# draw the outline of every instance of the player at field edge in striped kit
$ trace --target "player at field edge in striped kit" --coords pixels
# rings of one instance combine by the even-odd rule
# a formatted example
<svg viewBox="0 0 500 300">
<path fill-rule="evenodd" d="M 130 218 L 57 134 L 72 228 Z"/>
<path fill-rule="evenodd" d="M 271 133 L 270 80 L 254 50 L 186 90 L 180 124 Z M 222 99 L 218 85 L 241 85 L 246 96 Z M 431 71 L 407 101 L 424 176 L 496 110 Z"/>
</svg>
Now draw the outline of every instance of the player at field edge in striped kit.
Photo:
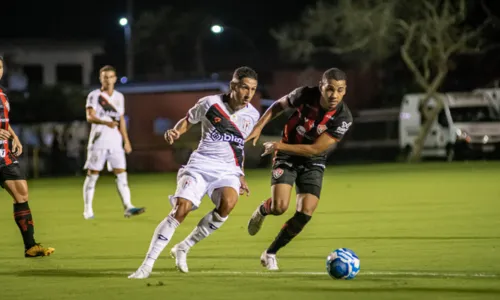
<svg viewBox="0 0 500 300">
<path fill-rule="evenodd" d="M 11 127 L 9 118 L 10 106 L 5 87 L 0 85 L 0 185 L 13 197 L 14 219 L 22 236 L 24 244 L 24 254 L 26 258 L 51 255 L 55 249 L 50 247 L 45 247 L 35 241 L 34 234 L 34 223 L 31 211 L 28 202 L 28 187 L 26 178 L 20 167 L 17 157 L 21 155 L 23 151 L 22 145 L 18 137 Z M 2 79 L 4 71 L 4 59 L 0 55 L 0 80 Z"/>
</svg>

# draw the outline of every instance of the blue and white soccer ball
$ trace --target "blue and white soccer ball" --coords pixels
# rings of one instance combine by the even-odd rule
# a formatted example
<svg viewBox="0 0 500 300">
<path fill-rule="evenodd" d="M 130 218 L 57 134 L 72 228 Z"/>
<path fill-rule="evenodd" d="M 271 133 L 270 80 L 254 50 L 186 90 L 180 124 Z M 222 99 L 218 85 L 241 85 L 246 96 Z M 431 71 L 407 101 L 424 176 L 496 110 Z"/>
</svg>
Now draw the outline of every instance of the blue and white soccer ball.
<svg viewBox="0 0 500 300">
<path fill-rule="evenodd" d="M 332 278 L 337 279 L 343 279 L 347 280 L 352 279 L 359 273 L 360 269 L 360 261 L 358 257 L 352 250 L 345 248 L 340 248 L 335 250 L 329 254 L 326 260 L 326 268 L 328 273 Z"/>
</svg>

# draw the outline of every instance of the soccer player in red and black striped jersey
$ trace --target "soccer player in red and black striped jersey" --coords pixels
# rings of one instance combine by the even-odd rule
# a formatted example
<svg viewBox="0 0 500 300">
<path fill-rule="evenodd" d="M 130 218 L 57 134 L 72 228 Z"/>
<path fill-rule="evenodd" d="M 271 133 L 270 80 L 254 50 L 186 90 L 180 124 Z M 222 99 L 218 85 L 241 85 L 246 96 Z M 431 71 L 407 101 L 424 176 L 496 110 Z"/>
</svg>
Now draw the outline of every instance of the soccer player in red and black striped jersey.
<svg viewBox="0 0 500 300">
<path fill-rule="evenodd" d="M 54 249 L 49 247 L 45 247 L 35 242 L 34 233 L 34 224 L 30 208 L 28 204 L 28 189 L 27 182 L 16 157 L 22 154 L 22 144 L 10 125 L 9 115 L 10 107 L 5 88 L 0 85 L 0 185 L 13 197 L 14 203 L 14 219 L 21 233 L 24 243 L 25 257 L 47 256 L 53 253 Z M 4 72 L 4 60 L 0 55 L 0 81 Z"/>
<path fill-rule="evenodd" d="M 263 202 L 253 214 L 248 224 L 248 231 L 250 235 L 255 235 L 260 229 L 266 215 L 281 215 L 288 209 L 292 188 L 295 182 L 297 198 L 296 211 L 293 217 L 285 223 L 275 240 L 261 255 L 261 264 L 270 270 L 278 270 L 276 252 L 290 242 L 304 227 L 309 221 L 319 202 L 327 154 L 334 144 L 340 141 L 348 130 L 352 123 L 352 115 L 346 104 L 342 101 L 346 91 L 346 73 L 336 68 L 332 68 L 323 73 L 322 79 L 317 87 L 300 87 L 275 102 L 260 119 L 247 141 L 253 140 L 255 146 L 264 126 L 271 120 L 280 114 L 286 109 L 290 108 L 295 110 L 286 123 L 281 141 L 264 143 L 265 150 L 263 155 L 274 153 L 274 159 L 271 183 L 272 187 L 272 197 Z"/>
</svg>

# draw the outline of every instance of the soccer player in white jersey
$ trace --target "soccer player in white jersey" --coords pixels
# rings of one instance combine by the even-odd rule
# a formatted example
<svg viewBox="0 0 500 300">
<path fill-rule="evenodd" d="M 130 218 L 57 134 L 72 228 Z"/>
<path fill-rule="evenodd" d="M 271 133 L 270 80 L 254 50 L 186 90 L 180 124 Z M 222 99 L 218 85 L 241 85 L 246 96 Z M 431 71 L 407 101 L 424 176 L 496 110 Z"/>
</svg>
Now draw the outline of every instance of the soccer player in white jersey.
<svg viewBox="0 0 500 300">
<path fill-rule="evenodd" d="M 149 277 L 156 260 L 170 241 L 176 229 L 183 221 L 191 210 L 197 209 L 206 193 L 215 205 L 215 208 L 203 217 L 191 233 L 181 242 L 173 247 L 170 253 L 174 257 L 177 268 L 182 272 L 189 272 L 186 260 L 188 251 L 197 243 L 207 237 L 223 225 L 237 202 L 239 195 L 250 193 L 244 177 L 243 165 L 244 157 L 244 140 L 252 130 L 259 118 L 259 113 L 250 103 L 255 93 L 257 86 L 257 73 L 249 67 L 241 67 L 235 70 L 230 85 L 230 90 L 228 94 L 211 95 L 200 99 L 176 125 L 165 133 L 165 138 L 170 145 L 195 124 L 201 122 L 202 137 L 197 149 L 192 153 L 187 164 L 178 171 L 176 193 L 169 198 L 173 208 L 169 214 L 157 227 L 154 233 L 145 259 L 140 267 L 129 278 L 143 279 Z"/>
<path fill-rule="evenodd" d="M 113 89 L 117 78 L 115 68 L 108 65 L 101 68 L 99 74 L 102 87 L 89 93 L 86 104 L 86 111 L 87 121 L 92 124 L 89 139 L 87 160 L 84 167 L 87 171 L 87 175 L 83 187 L 84 207 L 84 211 L 83 215 L 85 219 L 94 219 L 93 205 L 92 207 L 96 183 L 101 172 L 107 161 L 108 171 L 112 170 L 116 177 L 116 183 L 118 191 L 124 207 L 124 216 L 128 217 L 140 214 L 144 212 L 146 208 L 137 208 L 132 205 L 130 191 L 127 178 L 125 153 L 129 154 L 132 150 L 131 144 L 128 137 L 124 114 L 125 111 L 123 94 Z"/>
</svg>

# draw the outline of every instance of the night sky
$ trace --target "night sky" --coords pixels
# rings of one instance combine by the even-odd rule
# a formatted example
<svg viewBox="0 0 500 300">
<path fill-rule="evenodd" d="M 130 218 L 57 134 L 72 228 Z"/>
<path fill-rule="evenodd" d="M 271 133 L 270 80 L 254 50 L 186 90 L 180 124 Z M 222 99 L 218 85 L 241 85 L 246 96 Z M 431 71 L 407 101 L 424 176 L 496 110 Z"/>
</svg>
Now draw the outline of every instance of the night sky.
<svg viewBox="0 0 500 300">
<path fill-rule="evenodd" d="M 98 63 L 122 64 L 124 60 L 124 37 L 123 30 L 118 23 L 119 18 L 125 15 L 126 9 L 126 0 L 110 0 L 62 1 L 58 0 L 46 1 L 27 1 L 16 0 L 12 1 L 2 1 L 0 23 L 0 41 L 16 38 L 48 38 L 64 40 L 98 40 L 104 43 L 106 54 L 100 58 Z M 134 16 L 136 20 L 142 11 L 150 9 L 156 9 L 163 5 L 170 5 L 181 11 L 196 10 L 205 11 L 217 18 L 225 25 L 235 27 L 241 30 L 252 40 L 263 55 L 262 59 L 278 55 L 276 49 L 276 43 L 269 33 L 270 28 L 275 28 L 285 23 L 297 20 L 307 5 L 315 4 L 316 0 L 285 1 L 281 0 L 262 1 L 195 0 L 134 0 Z M 496 15 L 500 17 L 500 0 L 484 0 Z M 479 5 L 476 4 L 474 16 L 480 21 L 485 15 L 477 12 Z M 497 31 L 496 35 L 500 42 L 500 35 Z"/>
<path fill-rule="evenodd" d="M 103 41 L 107 53 L 103 59 L 113 62 L 122 61 L 124 44 L 123 30 L 118 23 L 119 18 L 126 14 L 126 0 L 108 0 L 64 1 L 54 0 L 52 1 L 3 1 L 2 6 L 3 13 L 0 19 L 0 39 L 25 38 L 81 39 L 91 39 Z M 151 0 L 134 0 L 134 16 L 136 20 L 142 11 L 150 9 L 156 9 L 163 5 L 170 5 L 181 11 L 196 10 L 205 11 L 216 17 L 225 25 L 236 27 L 241 30 L 253 40 L 261 52 L 271 51 L 276 48 L 273 38 L 269 35 L 269 29 L 298 18 L 307 4 L 314 4 L 315 0 L 287 1 L 266 1 L 264 6 L 248 1 L 200 0 L 171 0 L 167 1 Z"/>
</svg>

